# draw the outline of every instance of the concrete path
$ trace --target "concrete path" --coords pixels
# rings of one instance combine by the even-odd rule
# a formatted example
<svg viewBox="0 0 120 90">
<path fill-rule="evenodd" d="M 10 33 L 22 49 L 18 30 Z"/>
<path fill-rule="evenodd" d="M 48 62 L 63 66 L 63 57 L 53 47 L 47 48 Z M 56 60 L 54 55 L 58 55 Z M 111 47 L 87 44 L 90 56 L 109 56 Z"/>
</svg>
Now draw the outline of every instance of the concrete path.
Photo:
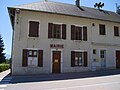
<svg viewBox="0 0 120 90">
<path fill-rule="evenodd" d="M 9 84 L 9 82 L 10 82 L 12 78 L 9 74 L 10 74 L 10 69 L 5 71 L 4 71 L 0 73 L 0 85 L 3 84 Z"/>
<path fill-rule="evenodd" d="M 12 76 L 12 80 L 9 82 L 13 84 L 17 83 L 21 83 L 34 82 L 41 82 L 50 81 L 65 80 L 74 79 L 87 78 L 96 77 L 107 76 L 120 74 L 120 70 L 105 70 L 107 71 L 102 71 L 88 72 L 73 73 L 56 74 L 49 74 L 35 75 L 31 75 L 17 76 Z"/>
<path fill-rule="evenodd" d="M 21 83 L 9 84 L 8 85 L 3 87 L 2 89 L 7 90 L 120 90 L 120 74 L 118 74 L 116 75 L 103 76 L 97 77 L 92 77 L 82 78 L 70 79 L 60 80 L 48 81 L 32 82 Z M 39 77 L 35 77 L 38 78 L 39 80 Z M 28 78 L 23 78 L 26 79 Z M 68 76 L 69 78 L 69 75 Z"/>
<path fill-rule="evenodd" d="M 0 78 L 4 78 L 6 76 L 10 73 L 10 69 L 7 70 L 0 73 Z"/>
</svg>

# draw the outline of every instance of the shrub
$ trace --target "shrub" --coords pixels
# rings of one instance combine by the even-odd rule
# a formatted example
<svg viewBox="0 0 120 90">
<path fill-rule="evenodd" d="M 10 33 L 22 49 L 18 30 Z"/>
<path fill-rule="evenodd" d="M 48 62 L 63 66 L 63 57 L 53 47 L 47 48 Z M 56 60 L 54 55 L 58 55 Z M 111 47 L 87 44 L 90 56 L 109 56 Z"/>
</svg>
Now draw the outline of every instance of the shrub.
<svg viewBox="0 0 120 90">
<path fill-rule="evenodd" d="M 10 65 L 8 64 L 0 64 L 0 72 L 4 71 L 10 68 Z"/>
</svg>

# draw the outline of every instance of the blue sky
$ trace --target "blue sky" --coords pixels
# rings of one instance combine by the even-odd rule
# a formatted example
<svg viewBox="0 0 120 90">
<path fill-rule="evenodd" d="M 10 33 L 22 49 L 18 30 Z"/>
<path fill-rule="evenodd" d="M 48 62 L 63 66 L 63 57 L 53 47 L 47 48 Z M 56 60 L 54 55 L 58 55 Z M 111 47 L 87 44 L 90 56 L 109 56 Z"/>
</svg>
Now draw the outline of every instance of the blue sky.
<svg viewBox="0 0 120 90">
<path fill-rule="evenodd" d="M 5 47 L 4 53 L 5 51 L 5 53 L 10 55 L 11 53 L 12 37 L 12 29 L 8 13 L 7 8 L 7 7 L 12 6 L 24 4 L 35 2 L 40 1 L 44 1 L 42 0 L 0 0 L 0 35 L 1 33 L 4 41 Z M 120 0 L 80 0 L 81 6 L 93 7 L 95 3 L 100 2 L 105 3 L 105 7 L 104 5 L 103 9 L 115 12 L 116 10 L 116 4 L 117 2 L 120 6 Z M 75 0 L 52 0 L 53 1 L 67 3 L 74 4 L 75 2 Z M 50 1 L 51 1 L 51 0 L 47 0 Z"/>
</svg>

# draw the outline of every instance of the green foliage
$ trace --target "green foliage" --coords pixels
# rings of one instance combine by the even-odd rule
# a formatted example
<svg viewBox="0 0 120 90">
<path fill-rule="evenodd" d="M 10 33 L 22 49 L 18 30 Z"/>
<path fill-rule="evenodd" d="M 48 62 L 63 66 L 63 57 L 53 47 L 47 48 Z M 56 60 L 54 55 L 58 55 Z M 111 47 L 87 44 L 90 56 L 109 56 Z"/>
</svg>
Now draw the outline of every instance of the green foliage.
<svg viewBox="0 0 120 90">
<path fill-rule="evenodd" d="M 8 64 L 0 64 L 0 72 L 4 71 L 10 68 L 10 65 Z"/>
<path fill-rule="evenodd" d="M 6 59 L 6 64 L 10 64 L 11 62 L 11 57 L 10 59 Z"/>
<path fill-rule="evenodd" d="M 6 61 L 5 58 L 5 53 L 3 53 L 4 49 L 4 43 L 2 39 L 1 34 L 0 35 L 0 63 L 2 63 Z"/>
</svg>

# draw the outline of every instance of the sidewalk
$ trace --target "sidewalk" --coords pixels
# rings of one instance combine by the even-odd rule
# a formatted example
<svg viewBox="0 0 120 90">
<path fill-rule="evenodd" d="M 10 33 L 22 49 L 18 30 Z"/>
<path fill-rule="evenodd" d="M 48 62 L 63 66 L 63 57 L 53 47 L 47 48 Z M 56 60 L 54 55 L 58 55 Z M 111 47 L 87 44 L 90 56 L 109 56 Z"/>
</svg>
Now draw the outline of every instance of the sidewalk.
<svg viewBox="0 0 120 90">
<path fill-rule="evenodd" d="M 21 83 L 34 82 L 40 82 L 49 81 L 64 80 L 73 79 L 88 78 L 96 77 L 107 76 L 120 74 L 120 69 L 116 69 L 118 70 L 111 70 L 97 71 L 84 72 L 74 73 L 68 73 L 54 74 L 48 74 L 34 75 L 26 75 L 20 76 L 22 75 L 16 76 L 12 76 L 12 80 L 9 82 L 13 84 L 17 83 Z"/>
<path fill-rule="evenodd" d="M 9 74 L 10 74 L 10 69 L 5 71 L 4 71 L 0 73 L 0 84 L 9 84 L 9 82 L 10 82 L 12 78 Z"/>
<path fill-rule="evenodd" d="M 4 78 L 6 76 L 10 73 L 10 69 L 7 70 L 0 73 L 0 79 Z"/>
<path fill-rule="evenodd" d="M 68 73 L 54 74 L 48 74 L 34 75 L 26 75 L 12 76 L 9 75 L 10 71 L 11 70 L 7 70 L 1 73 L 0 74 L 0 84 L 7 84 L 12 83 L 10 84 L 20 83 L 35 82 L 40 82 L 49 81 L 64 80 L 73 79 L 88 78 L 96 77 L 107 76 L 120 74 L 120 69 L 115 69 L 117 70 L 110 70 L 96 71 L 83 72 L 75 73 Z"/>
</svg>

